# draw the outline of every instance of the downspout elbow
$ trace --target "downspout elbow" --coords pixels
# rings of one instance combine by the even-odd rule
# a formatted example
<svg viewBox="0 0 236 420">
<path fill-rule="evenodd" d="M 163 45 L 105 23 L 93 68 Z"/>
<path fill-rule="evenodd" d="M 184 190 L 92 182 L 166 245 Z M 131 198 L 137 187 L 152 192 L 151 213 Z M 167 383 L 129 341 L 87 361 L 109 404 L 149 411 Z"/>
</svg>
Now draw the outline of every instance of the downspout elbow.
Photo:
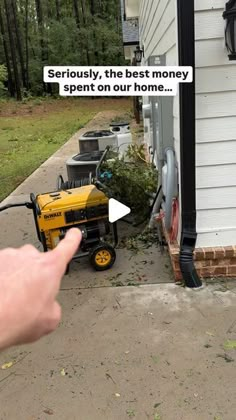
<svg viewBox="0 0 236 420">
<path fill-rule="evenodd" d="M 202 283 L 197 273 L 194 263 L 194 251 L 196 243 L 197 234 L 195 233 L 190 234 L 182 233 L 182 239 L 181 243 L 179 261 L 180 267 L 184 281 L 186 286 L 190 288 L 198 288 L 202 287 Z"/>
</svg>

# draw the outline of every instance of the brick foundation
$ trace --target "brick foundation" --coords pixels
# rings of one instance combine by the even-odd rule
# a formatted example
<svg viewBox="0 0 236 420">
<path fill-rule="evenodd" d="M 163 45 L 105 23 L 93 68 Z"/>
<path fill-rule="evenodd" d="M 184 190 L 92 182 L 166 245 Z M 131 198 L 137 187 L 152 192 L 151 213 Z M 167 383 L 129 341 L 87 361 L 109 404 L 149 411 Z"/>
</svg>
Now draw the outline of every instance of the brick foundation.
<svg viewBox="0 0 236 420">
<path fill-rule="evenodd" d="M 225 277 L 236 277 L 236 246 L 229 246 L 225 247 L 203 248 L 197 248 L 194 253 L 195 267 L 197 271 L 200 278 Z M 165 229 L 163 229 L 165 238 L 167 242 L 172 265 L 176 281 L 182 281 L 182 276 L 179 264 L 179 256 L 180 248 L 177 242 L 170 243 L 169 237 Z"/>
</svg>

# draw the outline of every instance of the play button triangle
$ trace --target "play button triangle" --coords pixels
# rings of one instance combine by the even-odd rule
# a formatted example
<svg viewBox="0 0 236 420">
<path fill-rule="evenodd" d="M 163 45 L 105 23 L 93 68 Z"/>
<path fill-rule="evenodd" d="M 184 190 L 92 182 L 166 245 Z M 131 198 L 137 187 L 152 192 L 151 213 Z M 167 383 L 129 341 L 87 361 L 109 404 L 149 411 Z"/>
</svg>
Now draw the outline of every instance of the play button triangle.
<svg viewBox="0 0 236 420">
<path fill-rule="evenodd" d="M 109 202 L 109 222 L 112 223 L 113 223 L 124 217 L 130 213 L 131 211 L 131 209 L 118 201 L 114 199 L 110 199 Z"/>
</svg>

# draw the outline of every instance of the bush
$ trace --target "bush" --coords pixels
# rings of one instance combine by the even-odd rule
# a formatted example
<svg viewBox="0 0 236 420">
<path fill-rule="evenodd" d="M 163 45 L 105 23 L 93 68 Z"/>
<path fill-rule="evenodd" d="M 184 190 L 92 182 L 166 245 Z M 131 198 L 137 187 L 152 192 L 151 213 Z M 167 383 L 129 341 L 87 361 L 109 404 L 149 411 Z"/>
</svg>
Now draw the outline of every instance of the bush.
<svg viewBox="0 0 236 420">
<path fill-rule="evenodd" d="M 105 182 L 112 192 L 113 196 L 124 204 L 131 208 L 133 214 L 137 222 L 144 220 L 148 216 L 150 208 L 150 201 L 157 189 L 158 175 L 157 171 L 154 166 L 146 161 L 143 146 L 140 147 L 136 146 L 131 146 L 127 154 L 129 158 L 128 162 L 124 159 L 120 159 L 117 157 L 105 163 L 103 169 L 111 172 L 113 177 Z"/>
</svg>

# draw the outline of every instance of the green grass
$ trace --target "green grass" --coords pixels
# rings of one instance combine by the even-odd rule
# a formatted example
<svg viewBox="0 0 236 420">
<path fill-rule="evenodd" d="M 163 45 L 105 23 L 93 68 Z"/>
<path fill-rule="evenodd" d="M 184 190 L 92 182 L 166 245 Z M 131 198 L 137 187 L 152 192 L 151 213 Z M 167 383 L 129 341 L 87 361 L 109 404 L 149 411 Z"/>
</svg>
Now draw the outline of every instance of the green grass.
<svg viewBox="0 0 236 420">
<path fill-rule="evenodd" d="M 114 105 L 111 100 L 68 100 L 59 100 L 51 101 L 46 106 L 41 104 L 32 102 L 25 104 L 18 104 L 11 102 L 0 108 L 0 201 L 4 198 L 12 191 L 28 176 L 59 148 L 77 131 L 83 127 L 100 111 L 113 109 L 128 112 L 131 104 L 127 101 L 114 101 Z"/>
</svg>

